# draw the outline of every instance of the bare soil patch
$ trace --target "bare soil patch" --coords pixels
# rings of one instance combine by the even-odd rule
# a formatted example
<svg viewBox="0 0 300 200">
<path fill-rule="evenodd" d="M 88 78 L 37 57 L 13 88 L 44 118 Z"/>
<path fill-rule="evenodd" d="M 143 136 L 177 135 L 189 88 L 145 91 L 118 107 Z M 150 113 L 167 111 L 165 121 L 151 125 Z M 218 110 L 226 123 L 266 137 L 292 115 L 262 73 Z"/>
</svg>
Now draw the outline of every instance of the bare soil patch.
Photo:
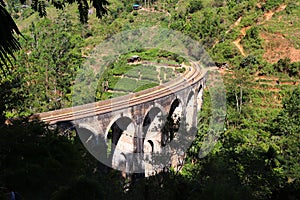
<svg viewBox="0 0 300 200">
<path fill-rule="evenodd" d="M 285 9 L 287 5 L 283 4 L 281 5 L 274 11 L 269 11 L 265 13 L 264 14 L 264 21 L 267 21 L 271 19 L 274 14 L 281 11 Z"/>
<path fill-rule="evenodd" d="M 296 49 L 291 42 L 287 39 L 286 39 L 284 35 L 278 33 L 274 34 L 265 32 L 263 32 L 259 35 L 265 40 L 265 52 L 263 57 L 269 62 L 271 63 L 275 63 L 280 59 L 286 58 L 290 58 L 292 63 L 293 62 L 299 62 L 300 60 L 300 49 Z"/>
</svg>

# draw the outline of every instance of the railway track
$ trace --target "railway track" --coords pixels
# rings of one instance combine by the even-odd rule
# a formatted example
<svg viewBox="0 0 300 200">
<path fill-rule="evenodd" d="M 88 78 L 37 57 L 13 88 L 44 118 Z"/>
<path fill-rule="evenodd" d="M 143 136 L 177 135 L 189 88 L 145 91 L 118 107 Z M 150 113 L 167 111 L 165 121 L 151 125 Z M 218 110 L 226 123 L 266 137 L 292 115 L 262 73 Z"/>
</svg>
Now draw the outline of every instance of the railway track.
<svg viewBox="0 0 300 200">
<path fill-rule="evenodd" d="M 189 67 L 183 75 L 167 83 L 145 90 L 139 92 L 101 101 L 63 109 L 40 113 L 34 115 L 33 118 L 37 118 L 45 122 L 50 124 L 54 124 L 61 121 L 70 121 L 100 114 L 108 113 L 136 105 L 148 102 L 168 95 L 179 91 L 184 89 L 190 86 L 203 78 L 206 74 L 207 70 L 201 70 L 197 63 L 193 63 L 191 67 Z"/>
</svg>

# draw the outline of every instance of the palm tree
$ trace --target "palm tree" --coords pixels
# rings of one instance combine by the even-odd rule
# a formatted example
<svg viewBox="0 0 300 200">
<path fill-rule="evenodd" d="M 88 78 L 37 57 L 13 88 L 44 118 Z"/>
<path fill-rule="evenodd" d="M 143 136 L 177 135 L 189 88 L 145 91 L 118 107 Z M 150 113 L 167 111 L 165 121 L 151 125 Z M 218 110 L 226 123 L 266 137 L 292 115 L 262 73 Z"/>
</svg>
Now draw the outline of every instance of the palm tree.
<svg viewBox="0 0 300 200">
<path fill-rule="evenodd" d="M 0 68 L 4 73 L 8 70 L 8 66 L 7 63 L 10 62 L 11 64 L 11 58 L 15 58 L 13 53 L 21 48 L 20 44 L 16 38 L 14 34 L 17 33 L 15 34 L 21 35 L 21 34 L 17 26 L 10 15 L 5 8 L 4 5 L 3 1 L 0 1 L 0 27 L 1 25 L 0 34 Z"/>
</svg>

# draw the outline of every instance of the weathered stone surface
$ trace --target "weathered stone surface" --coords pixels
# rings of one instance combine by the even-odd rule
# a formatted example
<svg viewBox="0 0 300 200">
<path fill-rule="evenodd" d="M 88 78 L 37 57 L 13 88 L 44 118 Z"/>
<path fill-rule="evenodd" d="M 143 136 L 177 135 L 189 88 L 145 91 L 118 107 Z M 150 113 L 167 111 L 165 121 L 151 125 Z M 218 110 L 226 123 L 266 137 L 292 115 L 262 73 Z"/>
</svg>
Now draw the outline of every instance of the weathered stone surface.
<svg viewBox="0 0 300 200">
<path fill-rule="evenodd" d="M 106 164 L 122 171 L 131 172 L 137 170 L 147 176 L 161 171 L 163 167 L 173 167 L 178 170 L 183 163 L 184 157 L 184 153 L 180 147 L 180 142 L 186 142 L 191 136 L 187 133 L 193 127 L 197 127 L 197 113 L 201 108 L 203 95 L 202 95 L 206 77 L 204 75 L 197 79 L 193 78 L 188 82 L 180 84 L 169 91 L 154 93 L 158 96 L 150 96 L 148 101 L 146 100 L 135 102 L 139 95 L 145 95 L 143 90 L 141 93 L 136 93 L 132 99 L 121 99 L 100 102 L 80 107 L 73 110 L 69 109 L 45 114 L 41 114 L 41 118 L 51 123 L 64 122 L 74 125 L 84 144 L 93 155 L 102 162 Z M 170 126 L 172 131 L 164 134 L 164 126 Z M 163 155 L 160 161 L 155 160 L 157 154 Z M 148 93 L 155 92 L 155 89 L 150 89 Z M 161 86 L 159 90 L 163 90 Z"/>
</svg>

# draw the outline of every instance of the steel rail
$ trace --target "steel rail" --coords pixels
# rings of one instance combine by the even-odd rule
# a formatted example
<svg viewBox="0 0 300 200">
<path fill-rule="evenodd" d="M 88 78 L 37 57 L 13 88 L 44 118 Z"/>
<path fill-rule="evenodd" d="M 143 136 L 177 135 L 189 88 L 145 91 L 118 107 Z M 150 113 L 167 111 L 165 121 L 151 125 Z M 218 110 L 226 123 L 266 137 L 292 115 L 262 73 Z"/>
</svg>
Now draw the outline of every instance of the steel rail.
<svg viewBox="0 0 300 200">
<path fill-rule="evenodd" d="M 193 63 L 191 67 L 189 67 L 183 75 L 171 81 L 161 85 L 148 89 L 135 93 L 97 102 L 62 109 L 40 113 L 34 115 L 31 117 L 40 119 L 40 120 L 50 124 L 54 124 L 61 121 L 70 121 L 83 118 L 111 112 L 119 110 L 136 105 L 148 102 L 180 91 L 189 87 L 200 80 L 206 75 L 206 71 L 200 69 L 197 63 Z"/>
</svg>

